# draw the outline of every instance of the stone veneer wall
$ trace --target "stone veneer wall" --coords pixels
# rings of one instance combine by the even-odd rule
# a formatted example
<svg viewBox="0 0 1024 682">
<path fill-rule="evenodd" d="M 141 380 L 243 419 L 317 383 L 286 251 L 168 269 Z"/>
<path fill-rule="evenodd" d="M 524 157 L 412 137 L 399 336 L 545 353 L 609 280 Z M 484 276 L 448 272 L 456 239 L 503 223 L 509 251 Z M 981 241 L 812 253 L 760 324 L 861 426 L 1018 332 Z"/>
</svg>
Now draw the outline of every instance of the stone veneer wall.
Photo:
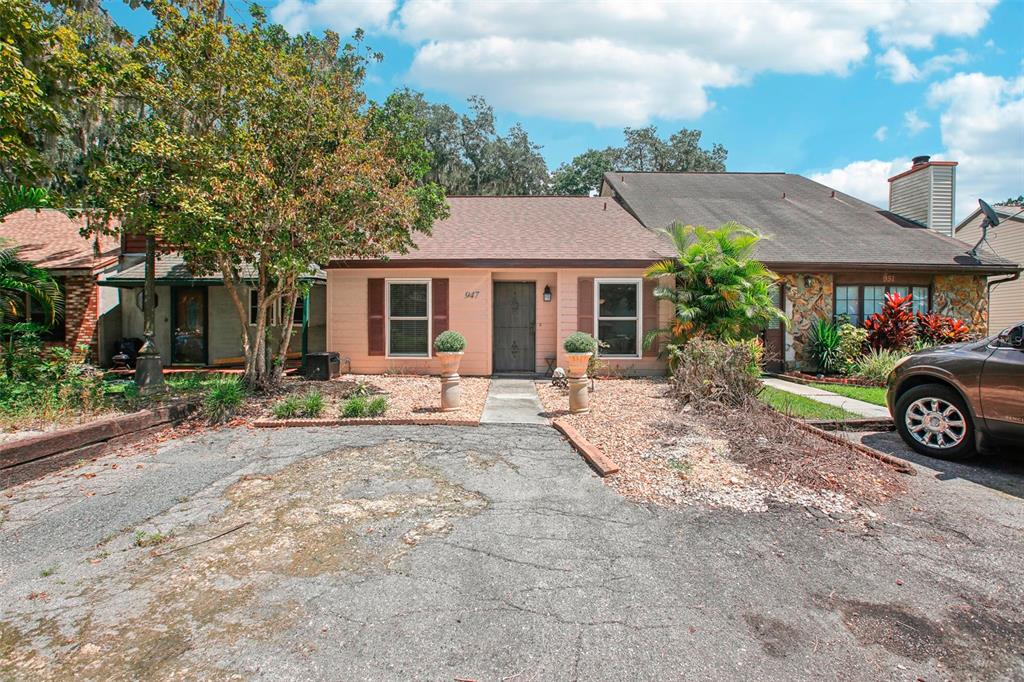
<svg viewBox="0 0 1024 682">
<path fill-rule="evenodd" d="M 988 334 L 988 320 L 989 304 L 986 277 L 970 275 L 936 275 L 933 282 L 932 299 L 932 310 L 943 315 L 962 319 L 976 336 L 982 337 Z"/>
<path fill-rule="evenodd" d="M 786 309 L 791 321 L 787 336 L 785 355 L 787 368 L 806 369 L 813 367 L 813 362 L 804 356 L 804 349 L 807 343 L 810 327 L 820 318 L 831 318 L 833 314 L 833 277 L 831 273 L 798 273 L 782 275 L 785 291 Z"/>
</svg>

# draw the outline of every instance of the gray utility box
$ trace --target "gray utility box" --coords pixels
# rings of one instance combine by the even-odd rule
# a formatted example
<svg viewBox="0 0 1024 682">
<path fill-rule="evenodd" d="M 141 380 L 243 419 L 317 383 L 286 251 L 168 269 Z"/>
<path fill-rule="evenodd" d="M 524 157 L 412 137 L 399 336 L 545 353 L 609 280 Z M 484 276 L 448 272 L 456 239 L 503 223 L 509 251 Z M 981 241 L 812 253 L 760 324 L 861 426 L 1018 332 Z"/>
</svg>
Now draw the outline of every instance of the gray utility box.
<svg viewBox="0 0 1024 682">
<path fill-rule="evenodd" d="M 336 352 L 319 352 L 307 354 L 305 358 L 305 375 L 308 379 L 317 380 L 328 380 L 339 376 L 341 372 L 341 365 L 340 354 Z"/>
</svg>

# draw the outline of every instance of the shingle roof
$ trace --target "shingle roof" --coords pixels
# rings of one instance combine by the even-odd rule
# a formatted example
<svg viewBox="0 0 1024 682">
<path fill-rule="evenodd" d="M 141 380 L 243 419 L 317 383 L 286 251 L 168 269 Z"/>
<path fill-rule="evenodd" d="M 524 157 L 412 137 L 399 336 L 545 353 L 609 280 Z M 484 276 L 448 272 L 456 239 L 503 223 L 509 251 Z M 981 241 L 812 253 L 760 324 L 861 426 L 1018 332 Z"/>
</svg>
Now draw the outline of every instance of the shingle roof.
<svg viewBox="0 0 1024 682">
<path fill-rule="evenodd" d="M 218 285 L 222 283 L 222 276 L 218 273 L 194 275 L 185 264 L 183 257 L 176 253 L 158 254 L 154 271 L 157 282 L 162 283 L 172 282 L 199 285 Z M 145 262 L 139 262 L 120 271 L 109 275 L 100 281 L 100 285 L 125 287 L 142 285 L 145 277 Z M 257 275 L 256 270 L 251 266 L 243 265 L 241 269 L 242 280 L 255 280 Z M 326 276 L 322 269 L 314 268 L 310 280 L 324 280 Z"/>
<path fill-rule="evenodd" d="M 70 218 L 63 212 L 53 209 L 24 209 L 4 217 L 0 223 L 0 241 L 20 247 L 19 254 L 22 259 L 46 270 L 77 270 L 97 268 L 116 260 L 119 252 L 119 243 L 116 237 L 102 235 L 96 238 L 83 238 L 79 231 L 85 224 L 85 217 Z"/>
<path fill-rule="evenodd" d="M 527 263 L 531 261 L 607 261 L 609 265 L 625 261 L 650 262 L 672 255 L 671 245 L 659 235 L 647 229 L 613 200 L 599 197 L 534 196 L 530 197 L 449 197 L 450 216 L 434 225 L 431 235 L 416 235 L 417 248 L 406 254 L 390 254 L 392 263 L 417 263 L 441 261 L 498 265 L 503 262 Z M 358 262 L 346 261 L 352 266 Z"/>
<path fill-rule="evenodd" d="M 916 268 L 929 269 L 1014 271 L 1015 264 L 990 252 L 982 252 L 980 262 L 967 256 L 970 245 L 927 229 L 860 200 L 799 175 L 784 173 L 639 173 L 605 173 L 605 191 L 610 187 L 630 211 L 649 228 L 662 228 L 677 222 L 715 227 L 732 220 L 765 233 L 766 238 L 757 245 L 756 256 L 772 267 L 848 267 Z"/>
</svg>

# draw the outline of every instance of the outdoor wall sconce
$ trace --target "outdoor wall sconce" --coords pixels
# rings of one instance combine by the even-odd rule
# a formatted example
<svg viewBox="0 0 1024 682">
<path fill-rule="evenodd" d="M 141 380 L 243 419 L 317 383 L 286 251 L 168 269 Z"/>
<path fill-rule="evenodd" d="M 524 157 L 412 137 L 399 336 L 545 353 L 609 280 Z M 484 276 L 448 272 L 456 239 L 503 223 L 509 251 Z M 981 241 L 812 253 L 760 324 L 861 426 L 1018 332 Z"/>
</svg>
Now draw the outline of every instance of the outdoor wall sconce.
<svg viewBox="0 0 1024 682">
<path fill-rule="evenodd" d="M 543 298 L 544 302 L 552 302 L 552 292 L 550 286 L 546 285 L 543 291 Z"/>
</svg>

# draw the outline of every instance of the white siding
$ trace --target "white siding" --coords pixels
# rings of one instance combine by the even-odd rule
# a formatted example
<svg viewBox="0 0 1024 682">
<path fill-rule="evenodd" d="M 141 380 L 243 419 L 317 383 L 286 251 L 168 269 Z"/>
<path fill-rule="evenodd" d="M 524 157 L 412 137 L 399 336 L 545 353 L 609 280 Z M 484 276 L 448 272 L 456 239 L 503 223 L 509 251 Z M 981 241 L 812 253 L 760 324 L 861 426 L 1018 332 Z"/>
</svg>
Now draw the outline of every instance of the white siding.
<svg viewBox="0 0 1024 682">
<path fill-rule="evenodd" d="M 998 285 L 991 290 L 990 300 L 989 327 L 990 333 L 996 333 L 1016 323 L 1024 321 L 1024 278 L 1019 280 Z M 999 255 L 1019 264 L 1024 264 L 1024 220 L 1004 218 L 999 226 L 989 230 L 987 248 Z M 972 246 L 980 239 L 982 217 L 980 213 L 967 222 L 956 234 L 957 238 Z"/>
<path fill-rule="evenodd" d="M 943 234 L 951 235 L 954 227 L 955 193 L 955 166 L 941 165 L 926 165 L 913 172 L 893 180 L 890 184 L 889 210 L 896 214 L 924 225 Z"/>
<path fill-rule="evenodd" d="M 955 167 L 951 166 L 933 166 L 929 168 L 932 176 L 930 222 L 928 226 L 932 229 L 947 235 L 952 235 L 954 225 Z"/>
</svg>

